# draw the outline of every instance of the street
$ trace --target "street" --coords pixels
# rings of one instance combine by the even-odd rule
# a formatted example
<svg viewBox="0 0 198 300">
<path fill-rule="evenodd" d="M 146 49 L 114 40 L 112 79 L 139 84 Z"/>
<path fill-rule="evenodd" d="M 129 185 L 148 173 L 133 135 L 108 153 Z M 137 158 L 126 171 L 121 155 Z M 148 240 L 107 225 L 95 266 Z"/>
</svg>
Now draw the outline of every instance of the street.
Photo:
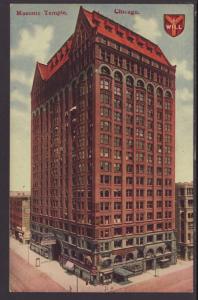
<svg viewBox="0 0 198 300">
<path fill-rule="evenodd" d="M 55 282 L 48 276 L 34 267 L 30 265 L 23 259 L 18 255 L 16 254 L 11 250 L 10 251 L 10 288 L 12 292 L 66 292 L 66 290 L 58 284 Z"/>
<path fill-rule="evenodd" d="M 184 272 L 178 271 L 153 278 L 144 282 L 143 282 L 125 287 L 126 288 L 117 289 L 116 292 L 168 292 L 177 292 L 175 293 L 182 292 L 193 292 L 193 273 L 192 266 L 187 268 L 186 269 L 182 271 Z"/>
<path fill-rule="evenodd" d="M 129 278 L 130 282 L 123 286 L 123 285 L 113 282 L 108 285 L 99 285 L 95 286 L 91 285 L 87 286 L 85 281 L 72 274 L 68 274 L 59 264 L 58 262 L 49 260 L 30 250 L 27 245 L 23 245 L 18 241 L 10 237 L 10 287 L 11 291 L 18 291 L 37 292 L 41 291 L 46 292 L 76 292 L 77 282 L 78 280 L 78 291 L 81 292 L 156 292 L 192 292 L 193 282 L 193 261 L 186 261 L 178 260 L 177 264 L 164 269 L 157 269 L 157 277 L 155 277 L 155 270 L 150 270 L 137 276 Z M 40 258 L 40 267 L 35 267 L 36 258 Z"/>
</svg>

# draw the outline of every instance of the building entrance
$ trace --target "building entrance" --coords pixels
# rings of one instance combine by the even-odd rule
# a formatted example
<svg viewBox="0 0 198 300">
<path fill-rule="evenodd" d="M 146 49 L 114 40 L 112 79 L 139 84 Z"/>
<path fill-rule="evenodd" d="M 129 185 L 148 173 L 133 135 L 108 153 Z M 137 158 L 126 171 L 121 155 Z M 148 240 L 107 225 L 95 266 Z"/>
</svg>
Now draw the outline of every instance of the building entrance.
<svg viewBox="0 0 198 300">
<path fill-rule="evenodd" d="M 147 260 L 146 263 L 146 270 L 151 270 L 153 267 L 153 260 L 151 259 L 152 260 Z"/>
<path fill-rule="evenodd" d="M 59 241 L 57 240 L 55 245 L 52 246 L 52 256 L 53 260 L 57 260 L 58 261 L 60 260 L 61 252 L 61 245 Z"/>
</svg>

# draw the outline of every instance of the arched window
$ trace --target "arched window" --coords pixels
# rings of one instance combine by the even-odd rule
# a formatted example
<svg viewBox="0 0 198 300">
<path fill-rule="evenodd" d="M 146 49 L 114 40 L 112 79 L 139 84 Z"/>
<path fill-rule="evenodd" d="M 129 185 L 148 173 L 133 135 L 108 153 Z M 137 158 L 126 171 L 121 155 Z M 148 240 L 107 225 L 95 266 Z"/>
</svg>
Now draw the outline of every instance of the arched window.
<svg viewBox="0 0 198 300">
<path fill-rule="evenodd" d="M 151 94 L 155 93 L 154 92 L 154 89 L 152 85 L 150 84 L 148 84 L 147 88 L 147 92 Z"/>
<path fill-rule="evenodd" d="M 115 81 L 122 83 L 122 74 L 120 72 L 116 71 L 114 75 L 114 77 Z"/>
<path fill-rule="evenodd" d="M 142 250 L 138 250 L 137 254 L 137 258 L 143 258 L 144 256 L 144 254 Z"/>
<path fill-rule="evenodd" d="M 133 260 L 134 258 L 133 253 L 128 253 L 126 257 L 126 261 Z"/>
<path fill-rule="evenodd" d="M 122 256 L 118 255 L 117 255 L 114 260 L 114 263 L 117 263 L 122 262 Z"/>
<path fill-rule="evenodd" d="M 171 252 L 171 245 L 167 245 L 165 249 L 165 252 Z"/>
<path fill-rule="evenodd" d="M 172 97 L 170 92 L 168 90 L 167 92 L 166 90 L 165 97 L 170 98 Z"/>
<path fill-rule="evenodd" d="M 110 71 L 108 67 L 104 66 L 101 68 L 101 73 L 104 75 L 110 75 Z"/>
<path fill-rule="evenodd" d="M 131 76 L 127 76 L 126 81 L 126 82 L 127 87 L 133 87 L 133 82 L 134 84 L 133 78 Z"/>
<path fill-rule="evenodd" d="M 153 249 L 149 249 L 146 254 L 146 257 L 153 257 L 154 253 Z"/>
<path fill-rule="evenodd" d="M 159 255 L 163 254 L 163 249 L 164 248 L 160 247 L 156 250 L 156 254 L 160 254 Z"/>
<path fill-rule="evenodd" d="M 141 87 L 144 88 L 144 82 L 142 80 L 138 80 L 137 83 L 137 87 Z"/>
</svg>

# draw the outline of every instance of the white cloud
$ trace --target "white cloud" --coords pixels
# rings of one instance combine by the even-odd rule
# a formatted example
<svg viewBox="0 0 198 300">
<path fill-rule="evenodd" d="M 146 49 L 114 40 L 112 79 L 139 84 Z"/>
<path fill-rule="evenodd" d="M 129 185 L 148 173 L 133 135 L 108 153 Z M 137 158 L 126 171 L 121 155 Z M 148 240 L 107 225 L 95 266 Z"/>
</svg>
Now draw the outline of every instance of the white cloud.
<svg viewBox="0 0 198 300">
<path fill-rule="evenodd" d="M 43 62 L 45 61 L 48 54 L 49 49 L 51 40 L 52 40 L 54 33 L 54 28 L 50 25 L 45 27 L 38 25 L 34 25 L 32 30 L 25 29 L 21 29 L 19 33 L 19 40 L 18 45 L 16 48 L 12 48 L 11 51 L 11 57 L 22 56 L 32 57 L 35 61 L 39 61 Z"/>
<path fill-rule="evenodd" d="M 17 100 L 18 102 L 25 103 L 23 102 L 27 101 L 27 99 L 25 95 L 21 93 L 18 89 L 14 89 L 11 93 L 10 96 L 11 101 L 13 101 Z"/>
<path fill-rule="evenodd" d="M 193 176 L 193 103 L 192 101 L 193 97 L 193 93 L 189 89 L 185 88 L 179 89 L 176 92 L 176 181 L 188 181 L 192 180 Z"/>
<path fill-rule="evenodd" d="M 142 17 L 138 15 L 137 14 L 134 18 L 134 22 L 133 26 L 134 30 L 135 31 L 147 38 L 154 42 L 156 42 L 158 38 L 162 35 L 160 29 L 159 31 L 159 26 L 157 20 L 153 18 L 145 19 Z"/>
<path fill-rule="evenodd" d="M 187 60 L 184 60 L 180 61 L 175 58 L 174 57 L 171 61 L 172 66 L 173 65 L 176 65 L 176 75 L 182 77 L 187 80 L 192 80 L 193 78 L 193 72 L 188 68 L 188 64 Z"/>
<path fill-rule="evenodd" d="M 21 70 L 16 69 L 12 69 L 10 74 L 10 78 L 12 82 L 17 82 L 21 84 L 26 85 L 30 87 L 32 86 L 33 80 L 33 75 L 32 73 L 29 77 L 27 74 L 27 73 Z"/>
<path fill-rule="evenodd" d="M 28 114 L 16 109 L 11 108 L 10 115 L 10 176 L 10 190 L 18 190 L 25 186 L 26 190 L 30 190 L 30 156 L 31 158 L 30 151 L 31 139 L 30 124 L 31 120 L 30 107 Z M 15 92 L 16 98 L 21 93 Z"/>
<path fill-rule="evenodd" d="M 193 97 L 193 93 L 188 90 L 190 89 L 188 89 L 184 87 L 185 88 L 179 89 L 176 91 L 176 97 L 177 101 L 181 101 L 186 104 L 192 104 Z"/>
</svg>

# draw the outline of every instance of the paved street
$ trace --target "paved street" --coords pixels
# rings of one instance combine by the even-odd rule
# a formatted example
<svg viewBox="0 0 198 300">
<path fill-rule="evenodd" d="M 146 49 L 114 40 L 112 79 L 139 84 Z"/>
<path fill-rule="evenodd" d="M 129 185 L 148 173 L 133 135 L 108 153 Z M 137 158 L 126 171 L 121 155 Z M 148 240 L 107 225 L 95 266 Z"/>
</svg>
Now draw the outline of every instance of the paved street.
<svg viewBox="0 0 198 300">
<path fill-rule="evenodd" d="M 166 274 L 161 276 L 155 277 L 149 280 L 123 288 L 116 290 L 116 292 L 193 292 L 193 275 L 192 266 L 190 266 L 182 271 L 178 270 L 172 273 Z"/>
<path fill-rule="evenodd" d="M 193 261 L 184 261 L 178 260 L 177 264 L 165 269 L 157 269 L 158 278 L 154 276 L 155 272 L 151 270 L 138 276 L 130 278 L 131 282 L 123 286 L 114 282 L 107 286 L 99 285 L 98 286 L 86 285 L 85 281 L 79 278 L 77 282 L 76 276 L 68 274 L 59 264 L 58 262 L 49 260 L 28 249 L 28 245 L 23 245 L 18 241 L 12 238 L 11 237 L 10 242 L 10 287 L 12 291 L 41 291 L 48 292 L 52 291 L 69 292 L 71 286 L 73 292 L 77 292 L 77 284 L 78 284 L 78 292 L 192 292 L 193 280 Z M 36 258 L 40 258 L 40 267 L 35 267 Z"/>
<path fill-rule="evenodd" d="M 12 292 L 66 292 L 65 289 L 55 282 L 48 276 L 42 272 L 28 264 L 27 262 L 18 255 L 16 254 L 11 250 L 10 251 L 10 287 Z"/>
</svg>

